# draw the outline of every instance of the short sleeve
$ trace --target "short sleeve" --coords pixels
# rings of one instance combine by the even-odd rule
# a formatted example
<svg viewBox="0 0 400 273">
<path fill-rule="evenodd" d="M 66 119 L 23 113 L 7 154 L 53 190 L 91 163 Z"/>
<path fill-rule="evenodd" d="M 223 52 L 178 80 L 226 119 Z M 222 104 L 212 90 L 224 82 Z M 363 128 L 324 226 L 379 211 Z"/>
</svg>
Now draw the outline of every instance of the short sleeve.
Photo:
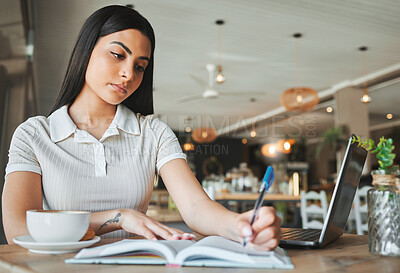
<svg viewBox="0 0 400 273">
<path fill-rule="evenodd" d="M 156 135 L 157 139 L 157 152 L 156 165 L 158 173 L 164 164 L 172 160 L 177 158 L 181 158 L 186 160 L 186 155 L 182 151 L 181 147 L 177 138 L 172 130 L 163 122 L 155 118 L 152 122 L 152 127 Z"/>
<path fill-rule="evenodd" d="M 40 165 L 35 154 L 34 147 L 35 135 L 38 122 L 34 118 L 30 118 L 25 122 L 18 126 L 13 135 L 11 142 L 8 156 L 9 158 L 8 163 L 6 168 L 6 172 L 5 176 L 13 172 L 20 171 L 26 171 L 41 174 L 41 170 Z"/>
</svg>

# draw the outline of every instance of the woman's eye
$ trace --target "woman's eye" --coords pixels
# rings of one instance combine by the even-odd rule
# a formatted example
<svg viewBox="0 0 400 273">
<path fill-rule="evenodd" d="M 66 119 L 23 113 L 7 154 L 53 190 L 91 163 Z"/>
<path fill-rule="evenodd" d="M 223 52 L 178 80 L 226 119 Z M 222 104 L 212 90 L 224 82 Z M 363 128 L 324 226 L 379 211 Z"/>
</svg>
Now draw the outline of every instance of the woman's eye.
<svg viewBox="0 0 400 273">
<path fill-rule="evenodd" d="M 135 69 L 139 71 L 140 72 L 144 72 L 145 70 L 145 68 L 139 65 L 135 65 Z"/>
<path fill-rule="evenodd" d="M 115 56 L 117 59 L 122 59 L 120 60 L 124 59 L 124 56 L 120 54 L 113 52 L 110 53 Z"/>
</svg>

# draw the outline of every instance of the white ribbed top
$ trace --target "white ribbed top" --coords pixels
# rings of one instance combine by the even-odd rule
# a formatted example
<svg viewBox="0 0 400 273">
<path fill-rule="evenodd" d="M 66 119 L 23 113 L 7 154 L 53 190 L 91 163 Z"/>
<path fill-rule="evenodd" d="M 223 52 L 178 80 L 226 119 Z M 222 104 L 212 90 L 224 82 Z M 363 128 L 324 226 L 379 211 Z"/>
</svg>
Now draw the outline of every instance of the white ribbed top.
<svg viewBox="0 0 400 273">
<path fill-rule="evenodd" d="M 66 105 L 51 114 L 48 118 L 41 116 L 30 118 L 18 127 L 13 136 L 9 152 L 9 160 L 6 170 L 6 176 L 10 173 L 17 171 L 25 171 L 34 172 L 42 175 L 43 198 L 43 209 L 62 210 L 84 210 L 94 212 L 114 209 L 129 208 L 146 212 L 152 191 L 155 172 L 170 160 L 178 158 L 186 158 L 175 135 L 167 125 L 152 115 L 146 116 L 135 114 L 123 105 L 118 105 L 114 120 L 99 141 L 84 130 L 78 129 L 69 116 Z M 103 236 L 108 238 L 130 236 L 125 231 L 116 231 Z"/>
</svg>

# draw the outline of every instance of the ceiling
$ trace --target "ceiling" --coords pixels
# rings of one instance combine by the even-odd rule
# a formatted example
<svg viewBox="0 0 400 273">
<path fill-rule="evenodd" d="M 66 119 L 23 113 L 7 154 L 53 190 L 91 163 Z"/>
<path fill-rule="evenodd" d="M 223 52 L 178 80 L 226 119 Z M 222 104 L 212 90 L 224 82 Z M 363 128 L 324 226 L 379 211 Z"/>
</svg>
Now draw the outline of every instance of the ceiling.
<svg viewBox="0 0 400 273">
<path fill-rule="evenodd" d="M 314 88 L 321 94 L 336 84 L 358 79 L 364 75 L 362 64 L 362 53 L 357 49 L 361 46 L 367 46 L 365 70 L 367 74 L 400 65 L 400 2 L 396 0 L 333 0 L 329 1 L 303 0 L 274 1 L 270 0 L 201 0 L 135 0 L 131 1 L 81 0 L 32 0 L 35 35 L 34 62 L 40 110 L 41 114 L 46 114 L 54 102 L 61 84 L 70 54 L 83 21 L 95 10 L 109 4 L 131 4 L 152 23 L 156 36 L 154 93 L 155 113 L 175 130 L 182 131 L 188 125 L 198 127 L 206 119 L 217 129 L 222 129 L 237 122 L 243 122 L 250 118 L 276 112 L 280 107 L 280 96 L 283 91 L 297 84 L 296 55 L 296 40 L 291 36 L 299 31 L 304 36 L 299 40 L 301 84 Z M 218 18 L 226 21 L 221 28 L 221 62 L 227 79 L 223 85 L 216 86 L 217 90 L 236 92 L 237 96 L 223 95 L 215 99 L 200 99 L 179 104 L 179 98 L 200 93 L 205 89 L 196 78 L 207 82 L 208 76 L 205 66 L 209 63 L 218 64 L 218 28 L 215 22 Z M 394 116 L 393 123 L 400 117 L 400 108 L 396 104 L 400 83 L 392 81 L 392 84 L 371 91 L 372 101 L 369 105 L 371 126 L 384 122 L 386 113 L 392 112 Z M 305 119 L 309 115 L 315 116 L 318 133 L 334 125 L 333 113 L 326 113 L 324 106 L 329 105 L 335 106 L 334 101 L 329 101 L 313 112 L 304 115 L 297 120 Z M 282 128 L 294 125 L 287 118 L 288 114 L 280 111 L 275 121 L 280 120 Z M 261 136 L 268 136 L 271 129 L 267 124 L 258 128 Z M 232 136 L 246 137 L 247 130 Z M 264 94 L 254 96 L 246 93 L 258 91 Z"/>
</svg>

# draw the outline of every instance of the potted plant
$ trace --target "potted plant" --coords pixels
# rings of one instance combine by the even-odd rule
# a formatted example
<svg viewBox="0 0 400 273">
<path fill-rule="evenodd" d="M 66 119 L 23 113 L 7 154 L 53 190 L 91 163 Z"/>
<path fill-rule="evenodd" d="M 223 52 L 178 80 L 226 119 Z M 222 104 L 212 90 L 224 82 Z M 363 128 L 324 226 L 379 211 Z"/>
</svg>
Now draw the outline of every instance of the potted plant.
<svg viewBox="0 0 400 273">
<path fill-rule="evenodd" d="M 390 138 L 386 139 L 383 135 L 377 144 L 375 144 L 374 140 L 370 139 L 365 139 L 364 141 L 359 137 L 353 137 L 352 143 L 357 143 L 363 147 L 369 152 L 373 154 L 376 154 L 376 158 L 378 161 L 379 166 L 378 170 L 375 170 L 371 173 L 375 180 L 383 180 L 381 179 L 389 180 L 395 183 L 396 187 L 396 182 L 397 177 L 396 177 L 399 173 L 399 169 L 397 165 L 394 165 L 394 160 L 396 156 L 392 151 L 396 148 L 393 144 L 393 140 Z"/>
<path fill-rule="evenodd" d="M 362 146 L 368 151 L 376 156 L 379 166 L 378 170 L 372 171 L 373 183 L 374 188 L 368 191 L 367 199 L 368 201 L 368 217 L 369 239 L 369 249 L 372 254 L 388 256 L 400 256 L 400 212 L 399 173 L 398 167 L 393 162 L 396 156 L 393 152 L 395 147 L 391 138 L 386 139 L 382 136 L 377 144 L 371 139 L 367 139 L 363 141 L 360 137 L 353 137 L 353 143 L 355 142 Z"/>
</svg>

